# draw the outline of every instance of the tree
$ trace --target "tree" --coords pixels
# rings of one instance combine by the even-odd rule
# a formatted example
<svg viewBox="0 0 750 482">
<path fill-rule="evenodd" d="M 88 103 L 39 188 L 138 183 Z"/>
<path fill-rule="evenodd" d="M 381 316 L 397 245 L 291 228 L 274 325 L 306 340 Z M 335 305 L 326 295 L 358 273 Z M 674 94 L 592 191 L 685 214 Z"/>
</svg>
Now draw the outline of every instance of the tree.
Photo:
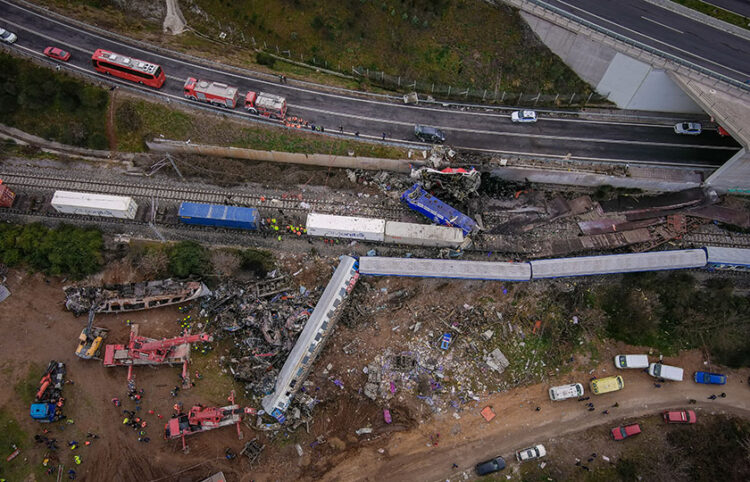
<svg viewBox="0 0 750 482">
<path fill-rule="evenodd" d="M 174 245 L 169 251 L 169 270 L 172 276 L 180 278 L 185 278 L 192 275 L 201 276 L 207 271 L 210 265 L 206 251 L 200 244 L 192 241 L 181 241 Z"/>
</svg>

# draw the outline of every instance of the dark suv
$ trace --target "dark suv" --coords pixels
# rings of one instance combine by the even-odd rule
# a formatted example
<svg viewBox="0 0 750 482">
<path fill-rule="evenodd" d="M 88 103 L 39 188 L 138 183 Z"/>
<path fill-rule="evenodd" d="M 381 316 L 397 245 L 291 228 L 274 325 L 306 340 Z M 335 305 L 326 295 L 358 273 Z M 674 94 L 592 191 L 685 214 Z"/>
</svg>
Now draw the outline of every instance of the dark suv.
<svg viewBox="0 0 750 482">
<path fill-rule="evenodd" d="M 416 137 L 425 142 L 440 143 L 445 143 L 445 134 L 441 130 L 434 127 L 419 125 L 415 125 L 414 133 Z"/>
<path fill-rule="evenodd" d="M 475 468 L 477 474 L 481 476 L 500 471 L 506 467 L 506 461 L 501 457 L 497 457 L 490 460 L 477 464 Z"/>
</svg>

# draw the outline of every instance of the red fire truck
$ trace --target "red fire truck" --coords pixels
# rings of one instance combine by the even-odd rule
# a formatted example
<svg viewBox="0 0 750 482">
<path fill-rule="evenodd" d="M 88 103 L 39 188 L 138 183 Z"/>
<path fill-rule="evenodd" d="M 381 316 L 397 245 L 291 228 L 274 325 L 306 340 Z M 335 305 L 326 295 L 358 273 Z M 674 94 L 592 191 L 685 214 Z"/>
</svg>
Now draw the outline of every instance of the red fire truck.
<svg viewBox="0 0 750 482">
<path fill-rule="evenodd" d="M 262 93 L 258 93 L 250 91 L 246 94 L 245 101 L 245 109 L 252 113 L 282 120 L 286 117 L 287 107 L 286 101 L 284 97 L 272 94 Z"/>
<path fill-rule="evenodd" d="M 219 82 L 212 82 L 189 77 L 184 84 L 184 94 L 188 99 L 197 100 L 219 106 L 231 108 L 236 107 L 238 95 L 238 89 Z"/>
</svg>

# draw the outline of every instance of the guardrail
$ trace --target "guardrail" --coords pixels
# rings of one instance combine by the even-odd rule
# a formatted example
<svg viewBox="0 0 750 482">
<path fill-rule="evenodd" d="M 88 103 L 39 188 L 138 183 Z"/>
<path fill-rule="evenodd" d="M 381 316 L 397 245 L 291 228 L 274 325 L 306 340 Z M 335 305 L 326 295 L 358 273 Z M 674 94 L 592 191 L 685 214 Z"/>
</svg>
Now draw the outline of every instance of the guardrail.
<svg viewBox="0 0 750 482">
<path fill-rule="evenodd" d="M 534 15 L 534 8 L 529 8 L 529 4 L 553 13 L 587 28 L 630 46 L 682 66 L 689 68 L 691 70 L 725 83 L 750 93 L 750 85 L 694 63 L 650 46 L 642 42 L 630 38 L 545 2 L 541 0 L 504 0 L 502 1 Z"/>
</svg>

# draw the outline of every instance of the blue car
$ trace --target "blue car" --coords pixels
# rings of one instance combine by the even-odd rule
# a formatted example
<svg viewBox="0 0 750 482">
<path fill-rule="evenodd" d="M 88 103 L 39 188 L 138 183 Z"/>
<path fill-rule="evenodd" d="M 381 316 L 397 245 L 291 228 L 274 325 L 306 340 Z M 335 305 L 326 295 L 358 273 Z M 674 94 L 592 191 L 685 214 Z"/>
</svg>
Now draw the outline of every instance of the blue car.
<svg viewBox="0 0 750 482">
<path fill-rule="evenodd" d="M 694 379 L 696 383 L 705 384 L 713 384 L 722 385 L 726 384 L 727 379 L 726 375 L 704 372 L 698 372 L 694 373 Z"/>
</svg>

